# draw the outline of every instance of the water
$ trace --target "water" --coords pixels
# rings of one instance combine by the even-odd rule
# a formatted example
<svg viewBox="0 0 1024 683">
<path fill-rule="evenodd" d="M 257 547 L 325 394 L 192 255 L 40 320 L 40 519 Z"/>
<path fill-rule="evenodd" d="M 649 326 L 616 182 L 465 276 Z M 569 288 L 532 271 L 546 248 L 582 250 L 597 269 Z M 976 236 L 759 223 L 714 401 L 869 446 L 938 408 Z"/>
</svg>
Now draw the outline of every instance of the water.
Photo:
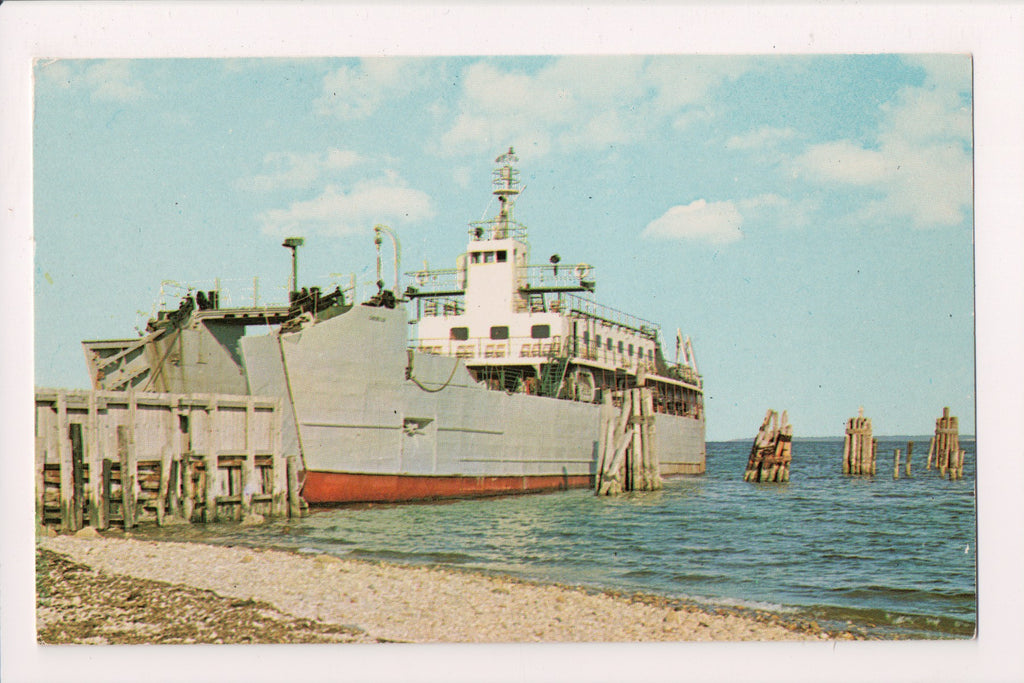
<svg viewBox="0 0 1024 683">
<path fill-rule="evenodd" d="M 843 628 L 850 622 L 874 636 L 928 638 L 971 637 L 976 623 L 976 580 L 975 453 L 973 440 L 960 442 L 967 454 L 963 480 L 949 482 L 924 469 L 928 439 L 918 439 L 911 478 L 892 479 L 893 449 L 906 450 L 906 442 L 879 439 L 876 477 L 846 477 L 841 474 L 842 439 L 796 440 L 789 484 L 752 484 L 741 481 L 750 446 L 747 442 L 708 443 L 708 471 L 704 476 L 667 479 L 663 491 L 598 498 L 588 490 L 431 504 L 375 506 L 322 510 L 298 521 L 276 521 L 254 529 L 225 524 L 155 529 L 144 533 L 153 537 L 284 548 L 405 564 L 437 564 L 511 575 L 527 579 L 656 594 L 707 604 L 756 607 L 816 620 L 824 627 Z"/>
</svg>

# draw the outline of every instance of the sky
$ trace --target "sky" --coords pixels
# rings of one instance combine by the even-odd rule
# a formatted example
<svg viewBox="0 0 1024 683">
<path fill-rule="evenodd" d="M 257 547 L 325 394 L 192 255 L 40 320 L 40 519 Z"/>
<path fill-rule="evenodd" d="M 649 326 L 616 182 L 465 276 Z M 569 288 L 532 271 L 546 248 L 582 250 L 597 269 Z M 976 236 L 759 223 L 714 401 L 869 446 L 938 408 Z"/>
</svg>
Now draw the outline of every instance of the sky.
<svg viewBox="0 0 1024 683">
<path fill-rule="evenodd" d="M 525 188 L 515 210 L 529 231 L 533 263 L 546 263 L 550 255 L 594 266 L 598 301 L 658 323 L 670 357 L 676 329 L 691 337 L 705 383 L 708 439 L 748 438 L 768 408 L 787 410 L 797 436 L 839 435 L 861 406 L 879 434 L 927 434 L 945 405 L 951 407 L 965 435 L 974 430 L 974 367 L 971 59 L 967 55 L 879 55 L 793 56 L 594 56 L 40 60 L 34 69 L 35 385 L 86 388 L 89 382 L 79 341 L 134 336 L 157 305 L 163 281 L 212 288 L 216 277 L 235 302 L 252 302 L 255 276 L 260 301 L 283 301 L 290 273 L 289 252 L 280 246 L 283 236 L 301 235 L 300 281 L 315 284 L 375 281 L 373 225 L 388 224 L 400 237 L 402 271 L 452 266 L 467 243 L 467 222 L 494 213 L 489 176 L 495 156 L 514 146 Z M 176 288 L 167 285 L 162 302 L 174 308 Z"/>
</svg>

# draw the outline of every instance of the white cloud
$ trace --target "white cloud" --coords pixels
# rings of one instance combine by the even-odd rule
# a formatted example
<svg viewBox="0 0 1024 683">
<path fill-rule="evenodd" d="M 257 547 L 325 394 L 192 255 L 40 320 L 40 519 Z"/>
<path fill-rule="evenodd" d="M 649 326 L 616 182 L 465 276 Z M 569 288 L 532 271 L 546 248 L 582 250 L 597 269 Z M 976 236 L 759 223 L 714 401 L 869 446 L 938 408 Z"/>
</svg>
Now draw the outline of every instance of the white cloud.
<svg viewBox="0 0 1024 683">
<path fill-rule="evenodd" d="M 376 223 L 412 223 L 434 216 L 434 210 L 430 198 L 425 192 L 407 187 L 391 173 L 382 178 L 360 182 L 347 191 L 335 185 L 328 185 L 321 195 L 309 200 L 293 202 L 287 209 L 274 209 L 263 212 L 258 217 L 265 233 L 281 235 L 298 232 L 336 235 L 366 232 Z"/>
<path fill-rule="evenodd" d="M 534 73 L 506 70 L 484 60 L 467 66 L 459 78 L 462 85 L 461 99 L 455 104 L 455 122 L 439 141 L 438 151 L 452 155 L 490 151 L 495 145 L 512 144 L 536 157 L 549 151 L 570 152 L 642 140 L 654 127 L 666 122 L 683 124 L 708 101 L 712 89 L 725 80 L 741 75 L 752 63 L 745 59 L 710 58 L 569 56 L 552 60 Z"/>
<path fill-rule="evenodd" d="M 242 179 L 236 184 L 239 188 L 262 192 L 266 192 L 284 188 L 289 189 L 307 187 L 319 180 L 326 174 L 351 167 L 363 161 L 355 151 L 332 149 L 321 153 L 316 152 L 303 154 L 283 152 L 270 153 L 265 156 L 263 165 L 269 172 Z"/>
<path fill-rule="evenodd" d="M 690 240 L 706 242 L 712 244 L 724 244 L 734 242 L 742 238 L 740 227 L 743 222 L 743 217 L 733 202 L 729 201 L 707 203 L 705 199 L 698 199 L 687 205 L 672 206 L 666 213 L 646 226 L 641 235 L 649 238 L 673 240 Z"/>
<path fill-rule="evenodd" d="M 773 147 L 784 141 L 791 139 L 796 136 L 796 131 L 791 128 L 778 128 L 765 126 L 755 130 L 731 137 L 725 143 L 726 149 L 742 151 L 763 149 Z"/>
<path fill-rule="evenodd" d="M 862 222 L 899 222 L 918 228 L 933 228 L 960 224 L 971 209 L 973 191 L 970 86 L 970 59 L 948 55 L 907 59 L 926 70 L 923 85 L 901 88 L 892 100 L 881 106 L 882 118 L 871 145 L 850 140 L 838 140 L 812 146 L 792 162 L 793 170 L 808 180 L 827 186 L 854 186 L 874 191 L 878 196 L 851 219 Z"/>
<path fill-rule="evenodd" d="M 823 180 L 856 185 L 868 185 L 883 182 L 895 171 L 895 164 L 881 152 L 867 149 L 849 140 L 842 140 L 810 146 L 794 163 L 800 171 L 815 180 Z"/>
<path fill-rule="evenodd" d="M 313 102 L 317 114 L 345 119 L 365 118 L 375 113 L 385 100 L 397 94 L 409 93 L 425 86 L 424 78 L 428 72 L 426 60 L 395 57 L 375 57 L 361 60 L 356 66 L 343 66 L 328 74 L 324 79 L 321 96 Z"/>
<path fill-rule="evenodd" d="M 103 60 L 87 66 L 83 75 L 83 82 L 90 91 L 91 99 L 124 102 L 136 99 L 144 94 L 144 89 L 132 80 L 130 62 L 127 60 Z"/>
</svg>

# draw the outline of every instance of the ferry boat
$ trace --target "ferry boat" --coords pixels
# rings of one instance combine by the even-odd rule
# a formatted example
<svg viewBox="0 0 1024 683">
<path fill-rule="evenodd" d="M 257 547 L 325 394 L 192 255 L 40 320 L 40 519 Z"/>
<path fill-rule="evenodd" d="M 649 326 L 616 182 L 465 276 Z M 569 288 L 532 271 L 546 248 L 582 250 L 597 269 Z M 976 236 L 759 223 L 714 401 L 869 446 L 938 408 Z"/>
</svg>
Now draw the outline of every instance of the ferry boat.
<svg viewBox="0 0 1024 683">
<path fill-rule="evenodd" d="M 468 246 L 453 268 L 406 273 L 410 285 L 400 288 L 396 239 L 394 287 L 387 290 L 381 277 L 381 247 L 390 229 L 376 226 L 378 292 L 363 303 L 353 304 L 340 287 L 331 292 L 298 288 L 295 261 L 301 238 L 285 240 L 294 258 L 289 306 L 221 307 L 219 290 L 187 292 L 176 309 L 160 311 L 148 324 L 143 338 L 82 342 L 94 388 L 248 394 L 280 397 L 283 408 L 283 449 L 299 456 L 303 473 L 302 497 L 311 504 L 408 501 L 532 492 L 592 486 L 597 471 L 601 405 L 606 396 L 640 385 L 653 387 L 658 451 L 662 475 L 703 474 L 706 460 L 703 386 L 689 339 L 676 332 L 675 360 L 665 358 L 659 325 L 600 304 L 594 298 L 594 268 L 584 263 L 564 265 L 556 255 L 543 265 L 530 264 L 527 230 L 512 214 L 521 186 L 513 148 L 496 159 L 492 181 L 499 208 L 495 217 L 470 224 Z M 265 326 L 262 334 L 244 334 L 253 326 Z"/>
</svg>

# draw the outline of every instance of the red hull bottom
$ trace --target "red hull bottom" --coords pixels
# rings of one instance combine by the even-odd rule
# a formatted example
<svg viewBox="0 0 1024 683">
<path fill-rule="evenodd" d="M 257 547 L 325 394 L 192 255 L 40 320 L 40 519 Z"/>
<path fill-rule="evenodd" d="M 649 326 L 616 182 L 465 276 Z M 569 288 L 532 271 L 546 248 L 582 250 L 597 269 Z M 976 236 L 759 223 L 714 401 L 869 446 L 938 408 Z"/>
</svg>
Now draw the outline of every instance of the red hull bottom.
<svg viewBox="0 0 1024 683">
<path fill-rule="evenodd" d="M 301 495 L 310 505 L 373 502 L 391 502 L 476 497 L 561 490 L 593 486 L 591 475 L 497 476 L 426 476 L 358 474 L 314 471 L 306 471 Z"/>
</svg>

